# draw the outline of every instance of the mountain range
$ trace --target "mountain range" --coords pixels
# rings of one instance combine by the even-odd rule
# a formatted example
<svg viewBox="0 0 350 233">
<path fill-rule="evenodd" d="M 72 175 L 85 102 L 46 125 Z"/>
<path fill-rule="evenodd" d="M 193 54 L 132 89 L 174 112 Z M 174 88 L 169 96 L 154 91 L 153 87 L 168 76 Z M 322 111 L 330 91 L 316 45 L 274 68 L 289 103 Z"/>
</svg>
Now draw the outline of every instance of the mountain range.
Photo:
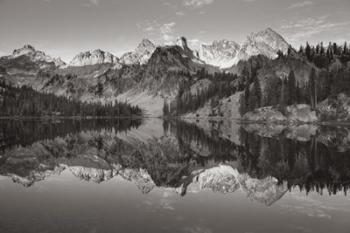
<svg viewBox="0 0 350 233">
<path fill-rule="evenodd" d="M 273 58 L 277 57 L 277 52 L 280 51 L 286 53 L 289 45 L 284 39 L 284 38 L 270 28 L 267 29 L 250 35 L 247 38 L 241 45 L 235 42 L 224 39 L 217 41 L 215 41 L 211 44 L 201 44 L 199 50 L 200 51 L 194 50 L 198 59 L 207 64 L 219 67 L 220 68 L 229 68 L 234 65 L 240 60 L 247 59 L 252 56 L 260 54 Z M 82 52 L 78 54 L 67 64 L 59 58 L 53 58 L 45 54 L 44 52 L 37 50 L 32 45 L 25 45 L 21 48 L 14 50 L 12 55 L 8 56 L 8 58 L 15 58 L 24 55 L 30 57 L 32 61 L 39 62 L 39 61 L 48 63 L 53 62 L 57 67 L 74 66 L 82 66 L 109 63 L 113 64 L 117 63 L 129 65 L 134 64 L 146 64 L 149 59 L 157 47 L 154 43 L 147 39 L 142 39 L 141 43 L 134 50 L 123 54 L 120 58 L 108 52 L 98 49 Z M 172 44 L 182 46 L 182 39 L 180 37 Z M 186 43 L 187 48 L 190 49 Z"/>
<path fill-rule="evenodd" d="M 79 53 L 67 64 L 61 60 L 51 57 L 29 45 L 19 49 L 14 50 L 13 54 L 0 58 L 0 80 L 15 86 L 29 86 L 40 92 L 47 92 L 85 102 L 111 103 L 115 101 L 127 102 L 132 105 L 136 105 L 143 109 L 146 115 L 155 116 L 162 116 L 165 108 L 170 110 L 171 114 L 178 114 L 179 102 L 192 106 L 194 99 L 202 98 L 195 107 L 191 106 L 192 117 L 204 114 L 205 118 L 213 115 L 234 118 L 242 117 L 242 93 L 248 89 L 254 93 L 254 79 L 258 80 L 260 96 L 257 100 L 251 100 L 257 104 L 250 103 L 250 108 L 279 105 L 280 93 L 284 86 L 283 82 L 293 70 L 298 91 L 301 96 L 299 103 L 305 103 L 309 101 L 307 86 L 311 72 L 314 69 L 317 76 L 328 76 L 321 82 L 328 82 L 330 73 L 334 71 L 348 72 L 349 68 L 347 57 L 338 53 L 339 49 L 329 45 L 326 58 L 325 51 L 316 47 L 312 51 L 312 60 L 307 48 L 298 52 L 290 46 L 283 37 L 270 28 L 256 33 L 251 33 L 243 43 L 239 44 L 233 41 L 223 40 L 215 41 L 211 44 L 202 44 L 198 50 L 189 48 L 186 38 L 182 37 L 176 40 L 173 45 L 159 46 L 144 38 L 134 51 L 127 52 L 119 58 L 108 52 L 99 49 Z M 299 106 L 293 110 L 293 114 L 304 114 Z M 326 92 L 324 83 L 318 87 Z M 214 89 L 218 89 L 218 93 L 210 93 Z M 334 90 L 335 94 L 345 93 Z M 327 67 L 323 67 L 326 59 Z M 344 87 L 343 83 L 338 85 Z"/>
</svg>

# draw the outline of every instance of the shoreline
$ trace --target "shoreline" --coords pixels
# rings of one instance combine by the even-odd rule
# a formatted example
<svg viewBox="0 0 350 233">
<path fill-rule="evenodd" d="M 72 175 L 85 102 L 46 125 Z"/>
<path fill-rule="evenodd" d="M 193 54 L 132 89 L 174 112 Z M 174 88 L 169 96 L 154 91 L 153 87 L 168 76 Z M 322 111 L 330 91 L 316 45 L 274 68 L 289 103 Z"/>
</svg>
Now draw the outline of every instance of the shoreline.
<svg viewBox="0 0 350 233">
<path fill-rule="evenodd" d="M 144 116 L 34 116 L 16 117 L 18 116 L 12 117 L 0 117 L 0 120 L 60 120 L 64 119 L 77 120 L 100 120 L 107 119 L 105 120 L 116 119 L 142 119 L 159 118 L 165 120 L 191 120 L 198 121 L 196 120 L 221 121 L 233 121 L 239 124 L 253 124 L 276 125 L 285 125 L 290 126 L 305 125 L 305 124 L 312 125 L 318 125 L 325 126 L 330 125 L 335 126 L 333 125 L 344 126 L 350 126 L 350 121 L 327 121 L 305 122 L 287 122 L 265 121 L 251 121 L 238 118 L 231 119 L 231 118 L 207 117 L 194 117 L 172 116 L 173 117 L 151 116 L 146 115 Z"/>
</svg>

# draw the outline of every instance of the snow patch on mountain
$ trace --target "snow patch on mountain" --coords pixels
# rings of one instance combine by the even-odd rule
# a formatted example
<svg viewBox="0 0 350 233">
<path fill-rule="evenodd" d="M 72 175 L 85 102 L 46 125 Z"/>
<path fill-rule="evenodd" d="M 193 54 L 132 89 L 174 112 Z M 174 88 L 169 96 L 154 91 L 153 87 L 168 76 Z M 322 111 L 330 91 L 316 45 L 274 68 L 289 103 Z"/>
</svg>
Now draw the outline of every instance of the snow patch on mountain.
<svg viewBox="0 0 350 233">
<path fill-rule="evenodd" d="M 215 41 L 211 44 L 205 44 L 201 45 L 199 52 L 199 56 L 202 60 L 208 64 L 224 69 L 224 68 L 228 68 L 234 65 L 235 58 L 240 48 L 240 45 L 233 41 L 229 41 L 224 39 L 223 40 Z"/>
<path fill-rule="evenodd" d="M 231 193 L 239 189 L 239 184 L 236 178 L 238 176 L 238 172 L 230 166 L 220 165 L 221 166 L 211 168 L 205 170 L 196 177 L 194 182 L 189 185 L 188 191 L 193 192 L 199 188 L 199 190 L 210 189 L 215 192 L 227 193 Z"/>
<path fill-rule="evenodd" d="M 277 57 L 277 53 L 280 51 L 283 53 L 287 53 L 289 45 L 282 36 L 270 28 L 266 29 L 256 33 L 251 33 L 244 42 L 240 45 L 233 41 L 225 40 L 214 41 L 212 44 L 201 44 L 199 51 L 199 58 L 207 64 L 211 65 L 216 66 L 222 69 L 229 68 L 237 64 L 241 60 L 248 60 L 251 56 L 262 55 L 273 59 Z"/>
<path fill-rule="evenodd" d="M 197 192 L 204 189 L 210 189 L 215 192 L 228 193 L 234 192 L 239 189 L 247 194 L 250 199 L 254 200 L 269 206 L 281 198 L 288 190 L 286 183 L 279 184 L 277 179 L 273 177 L 267 177 L 263 179 L 258 179 L 250 177 L 248 174 L 240 174 L 238 170 L 228 165 L 221 164 L 221 165 L 211 168 L 205 170 L 201 172 L 193 178 L 193 182 L 188 186 L 187 190 L 190 192 Z"/>
<path fill-rule="evenodd" d="M 110 179 L 115 175 L 113 169 L 106 170 L 106 169 L 93 168 L 89 167 L 77 166 L 72 166 L 68 168 L 74 175 L 82 180 L 88 181 L 92 181 L 96 183 L 100 183 L 104 181 L 106 181 Z"/>
</svg>

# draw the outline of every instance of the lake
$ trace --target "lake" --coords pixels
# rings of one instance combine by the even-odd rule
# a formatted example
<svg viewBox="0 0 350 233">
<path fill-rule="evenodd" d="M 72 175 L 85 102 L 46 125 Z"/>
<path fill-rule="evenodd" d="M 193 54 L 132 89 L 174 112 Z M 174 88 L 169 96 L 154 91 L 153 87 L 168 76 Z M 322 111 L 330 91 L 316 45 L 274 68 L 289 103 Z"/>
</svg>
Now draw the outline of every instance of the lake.
<svg viewBox="0 0 350 233">
<path fill-rule="evenodd" d="M 343 126 L 324 126 L 308 125 L 290 126 L 254 124 L 241 124 L 223 121 L 210 121 L 205 119 L 180 121 L 150 118 L 146 119 L 114 119 L 86 120 L 68 119 L 46 120 L 0 120 L 0 233 L 83 232 L 93 233 L 116 232 L 130 233 L 153 232 L 200 233 L 229 232 L 255 233 L 264 232 L 331 232 L 348 233 L 350 228 L 350 199 L 347 193 L 350 183 L 350 128 Z"/>
</svg>

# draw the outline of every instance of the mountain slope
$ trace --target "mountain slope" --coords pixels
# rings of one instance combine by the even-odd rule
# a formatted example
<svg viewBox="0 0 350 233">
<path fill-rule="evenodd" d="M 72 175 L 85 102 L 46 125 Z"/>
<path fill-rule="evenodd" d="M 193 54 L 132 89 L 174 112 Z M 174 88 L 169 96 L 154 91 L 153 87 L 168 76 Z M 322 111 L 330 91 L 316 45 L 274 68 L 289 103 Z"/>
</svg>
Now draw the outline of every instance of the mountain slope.
<svg viewBox="0 0 350 233">
<path fill-rule="evenodd" d="M 42 83 L 48 78 L 43 76 L 39 77 L 40 73 L 44 71 L 50 73 L 60 68 L 65 66 L 65 64 L 62 60 L 53 58 L 45 54 L 44 52 L 36 50 L 31 45 L 26 45 L 19 49 L 14 50 L 13 54 L 8 56 L 0 57 L 0 65 L 2 72 L 1 79 L 12 85 L 17 86 L 21 86 L 26 85 L 32 87 L 37 90 L 42 86 Z"/>
</svg>

